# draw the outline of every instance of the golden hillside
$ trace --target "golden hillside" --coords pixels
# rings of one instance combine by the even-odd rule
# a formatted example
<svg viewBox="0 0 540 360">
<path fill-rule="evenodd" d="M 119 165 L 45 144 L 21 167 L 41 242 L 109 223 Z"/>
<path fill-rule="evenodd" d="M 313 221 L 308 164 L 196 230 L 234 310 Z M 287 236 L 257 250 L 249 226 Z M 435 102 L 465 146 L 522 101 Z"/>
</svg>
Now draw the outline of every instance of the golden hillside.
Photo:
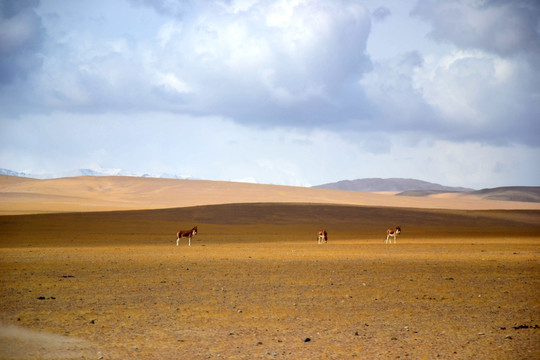
<svg viewBox="0 0 540 360">
<path fill-rule="evenodd" d="M 396 196 L 392 194 L 367 193 L 299 187 L 202 180 L 188 180 L 130 177 L 76 177 L 41 180 L 6 176 L 0 176 L 0 214 L 23 214 L 53 212 L 107 211 L 118 210 L 155 209 L 234 203 L 301 203 L 401 207 L 436 209 L 484 210 L 489 209 L 540 209 L 540 204 L 508 201 L 487 200 L 474 196 L 462 196 L 455 194 L 433 197 Z"/>
</svg>

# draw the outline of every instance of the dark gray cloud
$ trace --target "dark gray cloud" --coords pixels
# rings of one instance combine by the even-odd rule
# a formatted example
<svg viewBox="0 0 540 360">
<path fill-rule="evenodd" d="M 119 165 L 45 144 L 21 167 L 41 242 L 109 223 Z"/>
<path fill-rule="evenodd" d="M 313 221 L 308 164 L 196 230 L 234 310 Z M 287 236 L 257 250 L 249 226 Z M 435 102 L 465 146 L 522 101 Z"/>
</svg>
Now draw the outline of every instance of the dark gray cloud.
<svg viewBox="0 0 540 360">
<path fill-rule="evenodd" d="M 372 15 L 375 21 L 384 21 L 387 17 L 391 15 L 391 10 L 386 7 L 382 6 L 380 7 L 379 7 L 373 11 Z"/>
<path fill-rule="evenodd" d="M 129 0 L 129 2 L 136 6 L 147 6 L 153 9 L 157 12 L 162 15 L 181 18 L 187 13 L 192 12 L 197 6 L 197 1 L 181 0 L 172 1 L 168 0 Z"/>
<path fill-rule="evenodd" d="M 434 29 L 429 34 L 438 41 L 448 41 L 461 48 L 471 48 L 480 49 L 504 56 L 511 56 L 519 53 L 534 54 L 536 58 L 540 53 L 540 2 L 528 0 L 495 0 L 479 1 L 467 0 L 450 2 L 446 1 L 428 0 L 419 1 L 412 14 L 417 16 L 429 22 Z"/>
<path fill-rule="evenodd" d="M 40 3 L 36 0 L 23 0 L 19 1 L 4 1 L 0 2 L 0 85 L 13 82 L 16 78 L 25 78 L 28 73 L 39 68 L 42 62 L 39 52 L 41 48 L 44 38 L 44 29 L 42 25 L 41 20 L 36 14 L 34 10 Z"/>
</svg>

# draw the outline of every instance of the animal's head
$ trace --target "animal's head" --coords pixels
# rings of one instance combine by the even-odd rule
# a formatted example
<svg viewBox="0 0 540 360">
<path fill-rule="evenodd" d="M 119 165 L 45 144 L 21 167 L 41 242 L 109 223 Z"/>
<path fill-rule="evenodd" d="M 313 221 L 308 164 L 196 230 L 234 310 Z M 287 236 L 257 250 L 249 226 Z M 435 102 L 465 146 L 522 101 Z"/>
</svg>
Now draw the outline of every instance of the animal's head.
<svg viewBox="0 0 540 360">
<path fill-rule="evenodd" d="M 401 230 L 400 226 L 397 226 L 396 229 L 396 234 L 402 233 L 401 232 Z"/>
<path fill-rule="evenodd" d="M 192 230 L 192 234 L 195 235 L 197 234 L 197 226 L 195 226 Z"/>
</svg>

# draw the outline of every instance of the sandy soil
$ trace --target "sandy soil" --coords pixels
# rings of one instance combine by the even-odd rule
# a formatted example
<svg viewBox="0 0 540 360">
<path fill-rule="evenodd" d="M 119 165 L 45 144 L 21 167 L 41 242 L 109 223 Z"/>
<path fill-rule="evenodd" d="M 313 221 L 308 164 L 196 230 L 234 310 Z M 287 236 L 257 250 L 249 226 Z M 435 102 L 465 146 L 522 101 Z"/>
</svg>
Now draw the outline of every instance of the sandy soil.
<svg viewBox="0 0 540 360">
<path fill-rule="evenodd" d="M 540 278 L 540 212 L 535 210 L 493 211 L 469 211 L 296 204 L 233 204 L 227 205 L 143 211 L 0 216 L 0 321 L 5 327 L 0 333 L 0 359 L 123 359 L 127 358 L 164 359 L 397 359 L 540 359 Z M 198 224 L 200 230 L 192 246 L 175 246 L 175 231 Z M 396 245 L 383 245 L 385 228 L 394 224 L 402 226 L 403 232 Z M 323 226 L 329 230 L 329 244 L 317 246 L 315 234 Z"/>
<path fill-rule="evenodd" d="M 0 358 L 75 358 L 238 359 L 266 358 L 341 359 L 349 358 L 372 359 L 537 359 L 540 355 L 538 325 L 539 311 L 538 246 L 518 239 L 506 239 L 507 244 L 446 239 L 443 243 L 403 243 L 396 246 L 386 246 L 358 241 L 339 241 L 327 245 L 299 242 L 244 244 L 176 246 L 16 248 L 2 249 L 2 321 L 24 328 L 56 334 L 55 341 L 39 341 L 41 348 L 17 348 L 13 342 L 1 342 Z"/>
</svg>

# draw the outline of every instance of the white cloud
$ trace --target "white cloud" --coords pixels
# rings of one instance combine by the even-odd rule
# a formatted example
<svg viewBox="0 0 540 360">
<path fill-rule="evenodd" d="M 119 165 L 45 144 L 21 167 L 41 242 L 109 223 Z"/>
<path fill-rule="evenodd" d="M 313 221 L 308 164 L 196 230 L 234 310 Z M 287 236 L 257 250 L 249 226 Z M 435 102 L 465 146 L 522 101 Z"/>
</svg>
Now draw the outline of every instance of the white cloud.
<svg viewBox="0 0 540 360">
<path fill-rule="evenodd" d="M 181 94 L 193 92 L 189 85 L 180 79 L 173 73 L 156 73 L 156 85 L 162 86 L 167 90 L 174 91 Z"/>
<path fill-rule="evenodd" d="M 501 86 L 497 82 L 496 70 L 497 64 L 504 60 L 476 51 L 457 51 L 438 59 L 428 59 L 424 68 L 415 74 L 414 83 L 417 90 L 421 91 L 423 98 L 447 119 L 452 119 L 454 125 L 471 127 L 486 126 L 489 119 L 485 113 L 482 104 L 483 98 L 491 88 Z"/>
<path fill-rule="evenodd" d="M 370 102 L 375 105 L 374 121 L 366 126 L 370 129 L 375 130 L 390 129 L 417 133 L 455 141 L 475 141 L 497 143 L 523 143 L 531 145 L 539 144 L 538 140 L 531 134 L 540 130 L 540 125 L 533 117 L 540 113 L 540 105 L 536 104 L 540 93 L 533 79 L 540 80 L 538 75 L 527 61 L 520 58 L 511 59 L 479 50 L 456 50 L 445 54 L 422 56 L 416 52 L 409 53 L 397 58 L 379 61 L 374 64 L 374 70 L 365 76 L 360 82 Z"/>
<path fill-rule="evenodd" d="M 182 23 L 175 21 L 169 21 L 160 27 L 157 36 L 156 34 L 156 39 L 162 48 L 170 44 L 170 42 L 181 36 L 183 27 Z"/>
<path fill-rule="evenodd" d="M 371 68 L 364 50 L 370 29 L 369 13 L 361 6 L 349 0 L 330 2 L 316 0 L 305 0 L 293 2 L 266 1 L 227 5 L 213 2 L 196 6 L 189 4 L 180 7 L 172 13 L 178 15 L 159 25 L 152 21 L 147 24 L 129 24 L 129 17 L 122 18 L 122 26 L 139 28 L 133 35 L 139 35 L 143 27 L 153 35 L 136 38 L 112 28 L 104 12 L 96 10 L 77 25 L 69 18 L 75 7 L 57 8 L 57 20 L 46 23 L 54 29 L 46 42 L 44 70 L 28 82 L 28 86 L 38 89 L 31 105 L 17 101 L 19 113 L 38 105 L 60 111 L 66 110 L 99 112 L 128 108 L 155 111 L 163 110 L 232 117 L 242 123 L 306 124 L 325 122 L 330 115 L 339 121 L 336 112 L 362 101 L 361 92 L 357 90 L 357 98 L 343 95 L 344 88 Z M 169 1 L 152 4 L 159 9 L 178 8 Z M 91 31 L 92 26 L 110 31 Z M 131 14 L 135 19 L 140 15 L 135 11 Z M 98 18 L 100 22 L 92 23 L 92 18 Z M 112 14 L 120 9 L 110 8 Z"/>
</svg>

